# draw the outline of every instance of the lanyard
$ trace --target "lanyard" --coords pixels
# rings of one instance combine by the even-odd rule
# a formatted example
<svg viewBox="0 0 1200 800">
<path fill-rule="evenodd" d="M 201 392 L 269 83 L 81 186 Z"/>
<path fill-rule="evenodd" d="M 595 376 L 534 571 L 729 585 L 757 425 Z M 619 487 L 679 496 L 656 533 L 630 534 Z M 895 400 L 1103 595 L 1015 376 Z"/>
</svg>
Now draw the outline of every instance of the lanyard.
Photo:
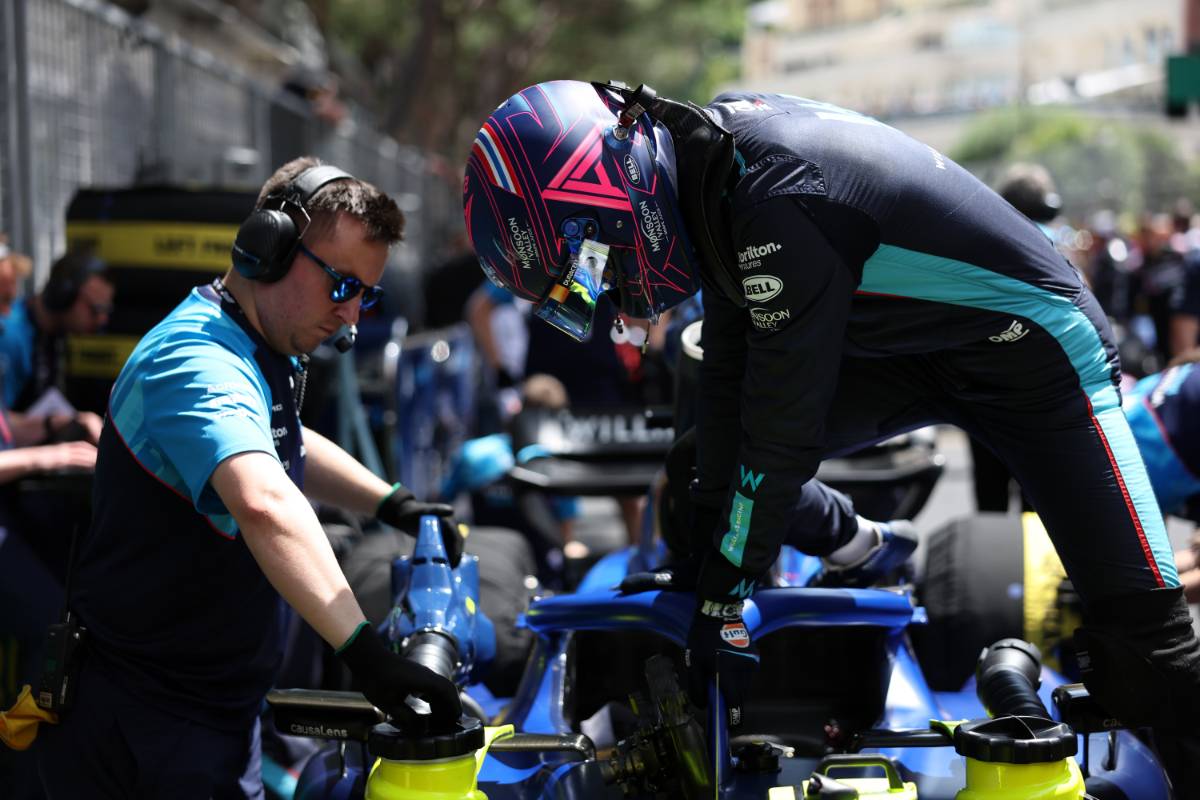
<svg viewBox="0 0 1200 800">
<path fill-rule="evenodd" d="M 293 382 L 293 397 L 297 416 L 299 416 L 304 400 L 308 373 L 309 355 L 300 355 L 293 360 L 294 367 L 297 374 Z M 243 320 L 247 319 L 239 303 L 225 285 L 221 277 L 216 277 L 211 285 L 223 304 L 228 304 Z"/>
</svg>

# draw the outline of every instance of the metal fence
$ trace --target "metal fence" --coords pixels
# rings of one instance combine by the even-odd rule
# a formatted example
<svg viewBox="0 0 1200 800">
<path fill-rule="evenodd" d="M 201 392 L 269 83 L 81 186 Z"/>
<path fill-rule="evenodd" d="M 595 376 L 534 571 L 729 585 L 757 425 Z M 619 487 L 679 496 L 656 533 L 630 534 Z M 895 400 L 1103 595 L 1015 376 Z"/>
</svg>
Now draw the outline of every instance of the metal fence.
<svg viewBox="0 0 1200 800">
<path fill-rule="evenodd" d="M 40 278 L 65 244 L 65 207 L 80 187 L 120 188 L 149 182 L 256 188 L 276 166 L 297 155 L 313 153 L 375 183 L 398 199 L 408 216 L 406 262 L 424 262 L 436 252 L 438 243 L 457 223 L 457 203 L 451 183 L 431 173 L 428 160 L 419 152 L 378 133 L 361 109 L 352 109 L 350 121 L 335 128 L 315 118 L 304 101 L 231 68 L 206 53 L 99 0 L 1 0 L 0 5 L 0 230 L 8 231 L 16 246 L 32 255 Z"/>
</svg>

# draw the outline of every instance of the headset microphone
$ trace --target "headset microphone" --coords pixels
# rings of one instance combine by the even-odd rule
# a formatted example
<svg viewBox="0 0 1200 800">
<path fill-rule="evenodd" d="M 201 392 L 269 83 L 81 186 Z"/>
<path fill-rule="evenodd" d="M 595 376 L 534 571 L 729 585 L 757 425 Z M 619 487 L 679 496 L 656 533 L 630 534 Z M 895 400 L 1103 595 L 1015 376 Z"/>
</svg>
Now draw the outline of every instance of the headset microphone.
<svg viewBox="0 0 1200 800">
<path fill-rule="evenodd" d="M 356 325 L 351 325 L 344 328 L 334 341 L 334 345 L 338 352 L 343 353 L 347 352 L 354 346 L 357 333 Z"/>
</svg>

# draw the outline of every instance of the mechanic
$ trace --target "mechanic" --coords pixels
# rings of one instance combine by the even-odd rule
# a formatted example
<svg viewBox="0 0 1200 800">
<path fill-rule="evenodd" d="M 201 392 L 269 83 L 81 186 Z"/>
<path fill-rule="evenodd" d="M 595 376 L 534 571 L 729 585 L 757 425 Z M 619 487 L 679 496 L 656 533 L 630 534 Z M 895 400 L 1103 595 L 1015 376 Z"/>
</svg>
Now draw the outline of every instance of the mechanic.
<svg viewBox="0 0 1200 800">
<path fill-rule="evenodd" d="M 520 383 L 520 410 L 506 422 L 507 431 L 467 440 L 455 453 L 439 493 L 441 499 L 452 501 L 460 493 L 469 493 L 472 523 L 477 527 L 499 527 L 517 531 L 527 540 L 537 562 L 537 576 L 541 584 L 552 591 L 562 591 L 563 586 L 566 555 L 578 558 L 587 556 L 587 547 L 573 537 L 573 524 L 580 514 L 578 497 L 552 495 L 520 485 L 506 477 L 520 455 L 524 459 L 545 453 L 545 448 L 535 441 L 529 441 L 542 411 L 557 411 L 568 407 L 567 392 L 561 381 L 549 374 L 533 374 Z"/>
<path fill-rule="evenodd" d="M 633 324 L 626 326 L 617 335 L 615 309 L 602 307 L 597 310 L 599 326 L 616 334 L 592 337 L 583 346 L 562 337 L 554 330 L 528 317 L 527 311 L 515 307 L 512 294 L 484 280 L 467 303 L 467 317 L 485 363 L 494 368 L 498 392 L 493 392 L 504 409 L 499 415 L 502 427 L 520 405 L 514 389 L 518 375 L 547 375 L 559 381 L 576 412 L 604 412 L 662 402 L 669 389 L 665 368 L 661 368 L 662 339 L 658 336 L 640 341 L 637 347 L 628 342 L 628 335 L 645 334 L 644 329 Z M 641 516 L 637 497 L 615 496 L 628 541 L 636 544 L 641 532 Z M 519 351 L 520 369 L 509 369 Z M 515 319 L 525 326 L 521 331 L 512 330 Z"/>
<path fill-rule="evenodd" d="M 757 658 L 740 614 L 795 518 L 808 519 L 806 553 L 835 553 L 862 534 L 853 514 L 812 479 L 821 460 L 932 422 L 954 423 L 987 444 L 1011 469 L 1040 515 L 1088 612 L 1076 643 L 1089 659 L 1085 682 L 1109 711 L 1127 723 L 1156 726 L 1164 758 L 1182 796 L 1200 796 L 1194 757 L 1184 757 L 1200 707 L 1200 655 L 1158 507 L 1120 406 L 1116 349 L 1104 314 L 1073 268 L 1033 223 L 942 153 L 872 119 L 828 104 L 785 95 L 727 92 L 703 108 L 659 98 L 647 88 L 559 81 L 529 87 L 501 104 L 483 124 L 469 159 L 463 192 L 467 225 L 489 280 L 537 304 L 535 314 L 577 339 L 587 337 L 598 296 L 606 293 L 629 316 L 653 319 L 704 286 L 696 502 L 708 505 L 712 539 L 696 587 L 698 601 L 685 652 L 692 672 L 711 677 L 718 663 L 732 724 Z"/>
<path fill-rule="evenodd" d="M 40 775 L 49 797 L 262 797 L 257 715 L 280 662 L 285 599 L 343 659 L 368 699 L 403 725 L 419 722 L 406 697 L 417 694 L 430 704 L 433 719 L 418 720 L 438 731 L 456 723 L 462 709 L 453 683 L 396 655 L 367 622 L 341 571 L 306 495 L 407 529 L 424 513 L 450 514 L 449 506 L 419 503 L 404 487 L 387 485 L 324 437 L 299 426 L 304 356 L 376 301 L 389 247 L 401 238 L 403 218 L 395 203 L 377 188 L 310 157 L 283 165 L 263 186 L 255 210 L 238 231 L 231 269 L 224 278 L 196 289 L 141 340 L 115 383 L 98 449 L 92 526 L 80 544 L 68 605 L 86 631 L 85 654 L 74 703 L 57 726 L 44 726 L 36 746 Z M 462 536 L 449 524 L 442 527 L 452 561 L 461 557 Z"/>
<path fill-rule="evenodd" d="M 1170 314 L 1168 327 L 1170 339 L 1169 346 L 1172 358 L 1185 353 L 1200 345 L 1200 249 L 1192 247 L 1183 254 L 1184 277 L 1182 283 L 1173 290 L 1170 299 Z"/>
<path fill-rule="evenodd" d="M 1200 349 L 1193 349 L 1178 356 L 1164 372 L 1142 378 L 1124 398 L 1123 407 L 1145 464 L 1160 508 L 1165 512 L 1200 524 L 1200 365 Z M 1194 535 L 1190 547 L 1175 552 L 1176 564 L 1188 603 L 1200 602 L 1200 565 L 1197 561 L 1200 538 Z"/>
<path fill-rule="evenodd" d="M 25 302 L 21 297 L 24 282 L 32 272 L 32 260 L 26 255 L 16 252 L 9 247 L 7 235 L 0 231 L 0 380 L 12 370 L 9 364 L 10 355 L 14 350 L 21 347 L 28 326 Z M 10 391 L 6 381 L 3 385 L 3 402 L 10 407 L 16 398 L 16 391 Z"/>
<path fill-rule="evenodd" d="M 67 336 L 93 334 L 105 327 L 112 311 L 115 288 L 108 276 L 106 263 L 85 249 L 76 249 L 66 253 L 53 264 L 47 281 L 40 292 L 30 299 L 16 301 L 10 320 L 11 329 L 0 341 L 0 350 L 7 366 L 4 376 L 5 400 L 16 410 L 26 410 L 51 388 L 61 389 Z"/>
</svg>

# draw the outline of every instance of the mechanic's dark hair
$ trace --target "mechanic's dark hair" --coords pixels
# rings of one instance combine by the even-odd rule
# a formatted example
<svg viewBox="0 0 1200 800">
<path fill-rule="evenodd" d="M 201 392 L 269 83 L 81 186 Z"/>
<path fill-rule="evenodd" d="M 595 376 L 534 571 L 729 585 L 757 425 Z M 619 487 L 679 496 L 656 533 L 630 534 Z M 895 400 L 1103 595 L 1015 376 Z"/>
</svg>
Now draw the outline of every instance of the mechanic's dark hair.
<svg viewBox="0 0 1200 800">
<path fill-rule="evenodd" d="M 1006 172 L 997 188 L 999 194 L 1024 215 L 1035 222 L 1048 223 L 1060 213 L 1062 203 L 1049 172 L 1042 165 L 1019 163 L 1011 166 Z"/>
<path fill-rule="evenodd" d="M 566 408 L 568 404 L 568 397 L 565 387 L 560 380 L 551 375 L 543 373 L 536 373 L 526 378 L 521 385 L 522 407 L 526 409 L 542 409 L 555 411 Z"/>
<path fill-rule="evenodd" d="M 1182 352 L 1172 358 L 1168 363 L 1166 367 L 1168 369 L 1186 364 L 1200 362 L 1200 347 L 1196 347 Z"/>
<path fill-rule="evenodd" d="M 312 223 L 308 228 L 306 239 L 323 237 L 331 231 L 337 212 L 346 213 L 362 221 L 366 226 L 368 240 L 393 244 L 403 239 L 404 216 L 393 199 L 370 183 L 356 179 L 331 181 L 306 202 L 305 206 L 312 218 Z M 256 202 L 256 208 L 261 208 L 269 195 L 282 189 L 307 169 L 323 164 L 317 157 L 305 156 L 284 164 L 264 183 Z"/>
<path fill-rule="evenodd" d="M 1192 219 L 1195 213 L 1194 206 L 1188 197 L 1178 197 L 1172 207 L 1172 219 L 1176 233 L 1187 233 L 1191 227 Z"/>
<path fill-rule="evenodd" d="M 47 310 L 58 313 L 67 311 L 75 302 L 83 285 L 93 276 L 108 280 L 106 263 L 94 255 L 90 248 L 81 248 L 69 251 L 53 263 L 47 281 L 40 294 L 41 303 Z"/>
</svg>

